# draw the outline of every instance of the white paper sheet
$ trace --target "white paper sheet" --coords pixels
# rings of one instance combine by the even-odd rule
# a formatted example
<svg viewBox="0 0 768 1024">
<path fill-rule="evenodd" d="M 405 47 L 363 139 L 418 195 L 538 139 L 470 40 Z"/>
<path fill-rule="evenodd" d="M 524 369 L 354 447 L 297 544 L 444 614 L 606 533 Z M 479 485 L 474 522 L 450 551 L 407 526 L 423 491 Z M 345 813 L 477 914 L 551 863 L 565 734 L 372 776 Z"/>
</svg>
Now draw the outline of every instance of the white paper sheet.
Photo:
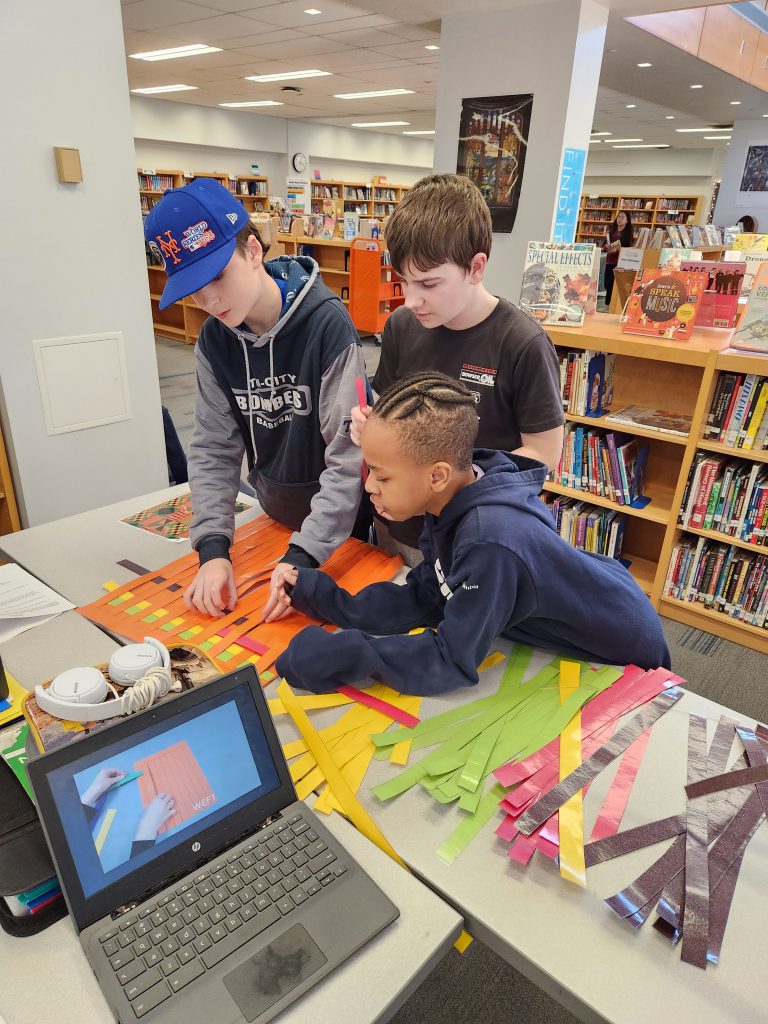
<svg viewBox="0 0 768 1024">
<path fill-rule="evenodd" d="M 33 627 L 51 619 L 75 606 L 16 564 L 0 565 L 0 642 L 6 641 Z"/>
</svg>

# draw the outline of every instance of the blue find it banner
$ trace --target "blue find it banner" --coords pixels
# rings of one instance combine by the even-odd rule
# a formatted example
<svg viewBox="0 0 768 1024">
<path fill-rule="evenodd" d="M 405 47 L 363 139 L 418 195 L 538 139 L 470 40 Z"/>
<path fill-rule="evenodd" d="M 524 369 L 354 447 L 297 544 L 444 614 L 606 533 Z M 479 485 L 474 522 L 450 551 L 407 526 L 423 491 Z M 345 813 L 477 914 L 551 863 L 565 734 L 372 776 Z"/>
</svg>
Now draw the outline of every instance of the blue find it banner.
<svg viewBox="0 0 768 1024">
<path fill-rule="evenodd" d="M 575 240 L 581 194 L 584 176 L 586 157 L 586 151 L 582 149 L 565 148 L 563 157 L 554 228 L 552 240 L 557 243 L 573 243 Z"/>
</svg>

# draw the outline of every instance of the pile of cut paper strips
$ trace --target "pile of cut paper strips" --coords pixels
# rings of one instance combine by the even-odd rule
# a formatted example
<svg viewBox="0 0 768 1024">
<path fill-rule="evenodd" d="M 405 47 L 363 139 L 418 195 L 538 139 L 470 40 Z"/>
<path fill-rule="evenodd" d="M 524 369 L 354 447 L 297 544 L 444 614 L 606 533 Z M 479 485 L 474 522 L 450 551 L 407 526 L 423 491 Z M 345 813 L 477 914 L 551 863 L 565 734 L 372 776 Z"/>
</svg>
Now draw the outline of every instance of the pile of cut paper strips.
<svg viewBox="0 0 768 1024">
<path fill-rule="evenodd" d="M 675 840 L 666 852 L 632 884 L 605 902 L 619 917 L 638 928 L 658 905 L 657 927 L 674 942 L 682 938 L 682 960 L 700 967 L 718 960 L 734 888 L 747 843 L 768 812 L 768 729 L 749 730 L 723 717 L 707 751 L 705 720 L 691 714 L 684 813 L 619 833 L 618 829 L 654 723 L 682 698 L 681 678 L 666 670 L 598 668 L 557 658 L 523 683 L 531 652 L 522 646 L 514 649 L 496 693 L 406 728 L 377 733 L 371 739 L 382 752 L 409 741 L 414 752 L 424 747 L 436 748 L 402 773 L 372 790 L 381 801 L 391 799 L 420 783 L 439 803 L 455 802 L 467 815 L 437 852 L 450 864 L 501 808 L 504 815 L 495 835 L 510 843 L 509 858 L 521 866 L 528 863 L 536 850 L 557 861 L 562 878 L 585 887 L 587 867 L 670 838 Z M 589 842 L 585 844 L 582 798 L 599 773 L 617 759 L 621 761 L 599 811 Z M 727 770 L 732 744 L 738 735 L 745 751 L 732 770 Z"/>
</svg>

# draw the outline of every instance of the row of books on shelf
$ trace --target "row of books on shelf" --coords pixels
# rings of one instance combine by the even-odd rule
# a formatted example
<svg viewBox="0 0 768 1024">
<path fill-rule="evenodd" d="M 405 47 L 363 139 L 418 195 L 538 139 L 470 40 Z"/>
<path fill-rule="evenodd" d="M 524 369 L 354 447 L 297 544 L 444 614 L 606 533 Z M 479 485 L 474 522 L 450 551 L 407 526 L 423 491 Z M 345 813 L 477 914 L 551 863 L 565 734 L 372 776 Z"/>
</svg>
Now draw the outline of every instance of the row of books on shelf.
<svg viewBox="0 0 768 1024">
<path fill-rule="evenodd" d="M 147 172 L 138 174 L 139 190 L 163 191 L 174 187 L 174 176 L 165 174 L 156 174 Z"/>
<path fill-rule="evenodd" d="M 634 505 L 641 508 L 649 502 L 643 495 L 649 448 L 636 439 L 621 433 L 605 432 L 567 422 L 564 433 L 563 452 L 557 468 L 551 478 L 562 486 L 584 491 L 613 501 L 620 505 Z"/>
<path fill-rule="evenodd" d="M 312 198 L 320 198 L 337 199 L 341 198 L 339 186 L 335 185 L 322 185 L 312 184 Z"/>
<path fill-rule="evenodd" d="M 264 181 L 250 180 L 242 180 L 237 183 L 240 195 L 249 196 L 267 196 L 267 183 Z"/>
<path fill-rule="evenodd" d="M 610 509 L 600 508 L 572 497 L 558 497 L 548 505 L 553 516 L 557 533 L 572 546 L 580 550 L 601 554 L 620 560 L 622 555 L 626 516 Z"/>
<path fill-rule="evenodd" d="M 582 416 L 599 415 L 607 409 L 612 402 L 615 359 L 613 354 L 588 350 L 567 351 L 559 360 L 560 368 L 560 387 L 564 410 L 570 414 Z"/>
<path fill-rule="evenodd" d="M 350 186 L 344 185 L 344 200 L 369 200 L 371 197 L 371 188 L 367 186 Z"/>
<path fill-rule="evenodd" d="M 730 447 L 743 448 L 747 450 L 763 450 L 768 448 L 768 377 L 750 373 L 722 372 L 719 376 L 704 431 L 705 438 Z"/>
<path fill-rule="evenodd" d="M 374 199 L 386 202 L 397 202 L 397 194 L 395 190 L 396 189 L 376 187 L 374 190 Z"/>
<path fill-rule="evenodd" d="M 142 215 L 146 216 L 156 204 L 160 202 L 162 196 L 156 196 L 140 195 L 140 202 Z"/>
<path fill-rule="evenodd" d="M 374 205 L 374 214 L 377 216 L 388 216 L 394 213 L 395 209 L 395 203 L 382 203 L 376 202 Z"/>
<path fill-rule="evenodd" d="M 697 602 L 753 626 L 764 628 L 768 614 L 768 556 L 705 538 L 688 538 L 683 539 L 674 546 L 664 588 L 664 595 L 688 602 Z"/>
<path fill-rule="evenodd" d="M 756 545 L 765 545 L 768 522 L 768 465 L 729 459 L 712 453 L 698 452 L 690 468 L 678 519 L 680 525 L 686 528 L 716 531 Z"/>
</svg>

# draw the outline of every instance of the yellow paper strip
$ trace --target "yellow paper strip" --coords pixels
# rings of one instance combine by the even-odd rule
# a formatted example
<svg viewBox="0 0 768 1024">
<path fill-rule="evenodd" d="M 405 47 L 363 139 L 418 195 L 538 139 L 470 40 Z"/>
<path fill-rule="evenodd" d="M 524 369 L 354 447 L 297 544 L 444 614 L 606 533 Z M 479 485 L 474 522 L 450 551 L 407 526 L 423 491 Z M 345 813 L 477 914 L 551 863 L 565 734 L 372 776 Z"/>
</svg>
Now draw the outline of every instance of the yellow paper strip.
<svg viewBox="0 0 768 1024">
<path fill-rule="evenodd" d="M 94 844 L 97 851 L 100 855 L 105 842 L 117 812 L 116 808 L 109 808 L 105 814 L 98 832 L 95 838 Z"/>
<path fill-rule="evenodd" d="M 559 809 L 559 861 L 561 877 L 583 887 L 587 886 L 584 852 L 583 805 L 581 790 Z M 560 735 L 560 756 L 559 777 L 561 781 L 575 770 L 581 763 L 581 711 L 577 711 Z M 561 706 L 579 686 L 580 666 L 576 663 L 562 661 L 560 667 L 560 700 Z"/>
<path fill-rule="evenodd" d="M 488 655 L 481 663 L 478 667 L 478 672 L 482 672 L 505 660 L 505 656 L 499 651 L 495 651 Z"/>
<path fill-rule="evenodd" d="M 302 779 L 295 785 L 298 800 L 304 800 L 317 788 L 322 785 L 324 778 L 323 774 L 319 768 L 315 767 Z"/>
<path fill-rule="evenodd" d="M 106 591 L 111 592 L 118 588 L 120 585 L 113 580 L 109 580 L 101 584 Z"/>
<path fill-rule="evenodd" d="M 407 867 L 374 821 L 358 801 L 339 771 L 322 739 L 312 725 L 287 683 L 283 679 L 278 688 L 278 694 L 310 749 L 315 755 L 318 764 L 347 817 L 364 835 L 403 867 Z"/>
<path fill-rule="evenodd" d="M 474 941 L 472 936 L 464 929 L 455 943 L 454 946 L 459 953 L 463 954 L 470 944 Z"/>
<path fill-rule="evenodd" d="M 389 759 L 391 764 L 402 766 L 407 765 L 412 743 L 412 740 L 404 740 L 394 745 Z M 411 699 L 408 705 L 404 701 L 403 710 L 418 717 L 421 709 L 422 697 L 418 696 Z"/>
</svg>

